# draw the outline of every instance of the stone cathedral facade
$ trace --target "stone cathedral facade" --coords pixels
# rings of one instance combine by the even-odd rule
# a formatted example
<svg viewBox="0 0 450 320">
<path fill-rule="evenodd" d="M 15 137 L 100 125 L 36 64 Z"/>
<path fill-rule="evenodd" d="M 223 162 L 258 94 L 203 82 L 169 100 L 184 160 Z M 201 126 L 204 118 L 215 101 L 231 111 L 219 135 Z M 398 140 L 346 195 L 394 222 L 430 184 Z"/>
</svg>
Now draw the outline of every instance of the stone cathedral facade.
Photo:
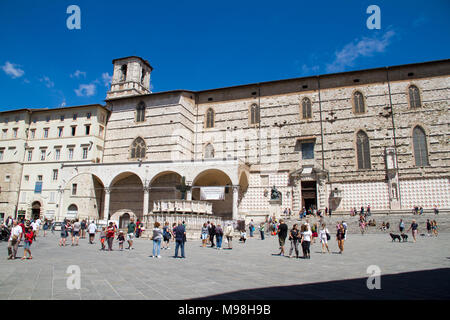
<svg viewBox="0 0 450 320">
<path fill-rule="evenodd" d="M 40 216 L 61 220 L 65 217 L 85 217 L 101 219 L 141 218 L 148 214 L 163 212 L 203 212 L 229 219 L 262 219 L 268 214 L 271 187 L 275 186 L 282 194 L 281 209 L 290 208 L 296 215 L 301 208 L 330 209 L 337 213 L 370 205 L 373 211 L 410 211 L 414 206 L 450 208 L 450 156 L 449 133 L 450 61 L 445 60 L 275 81 L 200 91 L 179 90 L 151 93 L 150 79 L 153 68 L 146 60 L 135 56 L 113 60 L 114 72 L 111 87 L 107 94 L 105 105 L 90 105 L 52 109 L 25 109 L 0 112 L 1 139 L 0 144 L 0 213 L 4 215 Z M 224 195 L 221 200 L 204 200 L 201 196 L 201 187 L 223 187 Z M 180 186 L 183 177 L 188 187 L 184 198 Z"/>
</svg>

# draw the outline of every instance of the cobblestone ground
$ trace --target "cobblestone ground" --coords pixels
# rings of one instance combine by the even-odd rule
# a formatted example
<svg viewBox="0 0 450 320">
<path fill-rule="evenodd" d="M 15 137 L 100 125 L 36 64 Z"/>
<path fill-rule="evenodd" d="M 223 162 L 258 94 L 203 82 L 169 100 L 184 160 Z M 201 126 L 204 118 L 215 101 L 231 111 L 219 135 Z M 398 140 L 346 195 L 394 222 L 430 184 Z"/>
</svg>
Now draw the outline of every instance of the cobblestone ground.
<svg viewBox="0 0 450 320">
<path fill-rule="evenodd" d="M 417 242 L 393 243 L 388 234 L 349 234 L 343 255 L 337 254 L 337 244 L 333 237 L 330 242 L 331 254 L 322 254 L 318 243 L 312 245 L 311 260 L 295 259 L 272 255 L 278 253 L 278 239 L 270 236 L 263 241 L 258 238 L 251 238 L 243 245 L 235 239 L 233 250 L 219 250 L 201 247 L 200 240 L 186 242 L 186 259 L 175 259 L 173 242 L 170 250 L 163 250 L 161 259 L 151 258 L 152 240 L 136 239 L 135 250 L 118 251 L 116 242 L 113 252 L 99 251 L 99 242 L 89 246 L 87 239 L 81 239 L 79 246 L 58 247 L 59 233 L 49 234 L 45 238 L 40 236 L 32 246 L 33 260 L 7 260 L 7 242 L 0 243 L 0 252 L 4 253 L 0 263 L 0 299 L 191 299 L 405 299 L 450 299 L 450 250 L 449 245 L 450 233 L 443 233 L 436 237 L 419 237 Z M 381 290 L 367 290 L 367 267 L 376 264 L 381 270 Z M 67 289 L 67 268 L 72 265 L 78 265 L 81 271 L 81 288 L 72 290 Z M 23 247 L 19 247 L 19 257 L 23 252 Z"/>
</svg>

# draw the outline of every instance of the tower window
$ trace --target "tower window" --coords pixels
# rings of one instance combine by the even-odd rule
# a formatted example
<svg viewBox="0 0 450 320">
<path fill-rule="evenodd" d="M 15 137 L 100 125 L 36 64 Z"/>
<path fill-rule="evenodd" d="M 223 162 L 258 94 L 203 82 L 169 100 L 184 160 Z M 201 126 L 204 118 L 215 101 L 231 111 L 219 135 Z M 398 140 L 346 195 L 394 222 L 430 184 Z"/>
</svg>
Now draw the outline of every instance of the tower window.
<svg viewBox="0 0 450 320">
<path fill-rule="evenodd" d="M 122 72 L 120 81 L 126 81 L 127 75 L 127 65 L 122 65 L 121 69 L 121 73 Z"/>
<path fill-rule="evenodd" d="M 354 112 L 357 113 L 364 113 L 365 111 L 364 98 L 362 93 L 358 91 L 356 92 L 355 92 L 353 96 Z"/>
<path fill-rule="evenodd" d="M 311 101 L 309 98 L 304 98 L 302 101 L 302 118 L 304 119 L 308 119 L 312 118 L 312 114 Z"/>
<path fill-rule="evenodd" d="M 145 120 L 145 108 L 146 110 L 145 104 L 144 102 L 140 102 L 136 108 L 136 122 L 144 122 Z"/>
<path fill-rule="evenodd" d="M 260 122 L 260 109 L 258 105 L 257 104 L 253 104 L 250 108 L 250 124 L 256 124 Z"/>
<path fill-rule="evenodd" d="M 146 150 L 146 145 L 144 139 L 143 140 L 140 136 L 133 141 L 133 142 L 131 146 L 130 157 L 132 159 L 134 159 L 145 158 Z"/>
<path fill-rule="evenodd" d="M 209 108 L 206 113 L 206 128 L 213 128 L 214 126 L 214 110 L 211 108 Z"/>
<path fill-rule="evenodd" d="M 421 127 L 417 126 L 416 126 L 413 131 L 413 142 L 414 152 L 415 162 L 416 166 L 428 166 L 429 164 L 427 146 L 426 135 L 424 131 Z"/>
<path fill-rule="evenodd" d="M 369 139 L 367 135 L 364 131 L 360 130 L 357 134 L 357 138 L 356 145 L 357 149 L 358 169 L 369 169 L 371 168 L 370 157 L 370 150 Z"/>
<path fill-rule="evenodd" d="M 417 108 L 421 107 L 421 102 L 420 93 L 418 87 L 411 85 L 409 88 L 409 95 L 410 107 L 413 108 Z"/>
</svg>

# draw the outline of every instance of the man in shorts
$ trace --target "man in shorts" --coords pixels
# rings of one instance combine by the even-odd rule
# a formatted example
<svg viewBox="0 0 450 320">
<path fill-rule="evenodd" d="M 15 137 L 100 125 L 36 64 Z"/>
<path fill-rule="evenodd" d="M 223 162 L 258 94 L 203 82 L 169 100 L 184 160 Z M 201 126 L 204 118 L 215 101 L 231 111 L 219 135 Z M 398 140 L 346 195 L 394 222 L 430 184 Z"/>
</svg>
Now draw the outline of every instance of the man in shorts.
<svg viewBox="0 0 450 320">
<path fill-rule="evenodd" d="M 81 224 L 78 219 L 76 219 L 74 224 L 73 225 L 73 231 L 72 242 L 72 246 L 78 246 L 80 236 Z M 76 239 L 76 244 L 74 244 L 74 240 Z"/>
<path fill-rule="evenodd" d="M 20 236 L 22 232 L 22 227 L 18 226 L 17 220 L 13 220 L 12 227 L 8 244 L 8 258 L 9 260 L 17 258 L 16 257 L 18 247 L 20 240 Z"/>
<path fill-rule="evenodd" d="M 130 250 L 135 248 L 132 248 L 134 236 L 136 232 L 136 225 L 133 218 L 131 218 L 130 223 L 129 222 L 127 229 L 128 227 L 127 234 L 127 241 L 129 245 L 128 249 L 127 247 L 126 249 Z"/>
<path fill-rule="evenodd" d="M 94 244 L 94 240 L 96 231 L 97 231 L 97 227 L 93 220 L 89 225 L 87 229 L 88 229 L 89 237 L 89 242 L 90 244 Z"/>
</svg>

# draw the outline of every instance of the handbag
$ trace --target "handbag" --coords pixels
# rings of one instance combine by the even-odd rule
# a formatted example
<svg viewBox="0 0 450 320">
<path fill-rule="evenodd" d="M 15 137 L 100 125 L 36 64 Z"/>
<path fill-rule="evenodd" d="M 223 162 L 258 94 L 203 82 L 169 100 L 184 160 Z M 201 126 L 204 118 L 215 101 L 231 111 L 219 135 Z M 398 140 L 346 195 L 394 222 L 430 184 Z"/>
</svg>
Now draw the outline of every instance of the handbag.
<svg viewBox="0 0 450 320">
<path fill-rule="evenodd" d="M 326 236 L 328 242 L 331 238 L 330 234 L 327 232 L 326 231 Z"/>
</svg>

